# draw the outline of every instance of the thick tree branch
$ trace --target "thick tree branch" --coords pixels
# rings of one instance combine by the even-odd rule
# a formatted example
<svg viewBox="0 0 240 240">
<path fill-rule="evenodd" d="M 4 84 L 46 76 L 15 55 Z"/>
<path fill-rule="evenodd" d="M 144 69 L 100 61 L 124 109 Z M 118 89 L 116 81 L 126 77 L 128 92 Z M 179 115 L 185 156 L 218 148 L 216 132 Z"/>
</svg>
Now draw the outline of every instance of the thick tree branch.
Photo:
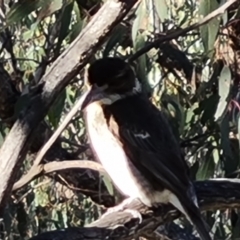
<svg viewBox="0 0 240 240">
<path fill-rule="evenodd" d="M 67 229 L 66 232 L 62 231 L 55 231 L 34 237 L 32 240 L 48 239 L 49 240 L 53 239 L 58 240 L 66 239 L 70 240 L 77 239 L 115 239 L 113 240 L 122 239 L 132 239 L 142 235 L 146 232 L 152 232 L 156 230 L 159 225 L 172 221 L 180 216 L 180 213 L 170 205 L 163 205 L 159 208 L 154 210 L 148 208 L 136 200 L 135 200 L 126 207 L 129 209 L 134 209 L 140 212 L 143 216 L 143 220 L 139 225 L 139 220 L 135 218 L 127 211 L 111 213 L 90 224 L 84 228 L 74 228 L 71 233 L 71 228 Z M 213 210 L 231 208 L 240 208 L 240 180 L 230 180 L 221 179 L 217 180 L 211 180 L 195 182 L 195 187 L 198 197 L 200 206 L 202 210 Z"/>
<path fill-rule="evenodd" d="M 59 94 L 70 81 L 85 65 L 94 52 L 99 48 L 115 25 L 119 23 L 131 8 L 137 1 L 135 0 L 111 0 L 106 2 L 96 15 L 94 16 L 90 22 L 70 46 L 53 64 L 49 70 L 44 76 L 41 81 L 44 85 L 41 93 L 33 98 L 30 103 L 29 106 L 24 109 L 10 131 L 0 151 L 0 168 L 1 172 L 0 199 L 0 205 L 2 209 L 11 191 L 15 178 L 16 174 L 26 155 L 30 144 L 33 138 L 34 134 L 36 128 L 43 119 L 51 105 Z"/>
</svg>

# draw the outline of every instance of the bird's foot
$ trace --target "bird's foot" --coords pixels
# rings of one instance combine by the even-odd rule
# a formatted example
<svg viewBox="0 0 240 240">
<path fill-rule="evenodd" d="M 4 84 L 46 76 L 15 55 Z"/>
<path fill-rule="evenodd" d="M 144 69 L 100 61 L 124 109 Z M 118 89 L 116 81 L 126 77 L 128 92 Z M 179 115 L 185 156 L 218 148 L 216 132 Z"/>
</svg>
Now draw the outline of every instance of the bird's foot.
<svg viewBox="0 0 240 240">
<path fill-rule="evenodd" d="M 126 209 L 123 211 L 128 212 L 134 217 L 132 218 L 136 218 L 139 219 L 139 224 L 143 223 L 142 222 L 142 216 L 140 212 L 134 209 Z"/>
<path fill-rule="evenodd" d="M 124 200 L 118 205 L 107 209 L 107 211 L 102 215 L 103 217 L 106 213 L 106 215 L 114 212 L 123 211 L 128 208 L 125 207 L 130 204 L 134 199 L 132 198 L 128 198 Z"/>
<path fill-rule="evenodd" d="M 110 208 L 103 214 L 101 218 L 106 217 L 106 215 L 108 215 L 114 212 L 125 211 L 125 212 L 129 212 L 133 217 L 133 218 L 137 218 L 139 219 L 139 223 L 143 222 L 142 221 L 142 216 L 140 212 L 136 210 L 132 209 L 127 209 L 126 206 L 130 204 L 134 199 L 135 198 L 128 198 L 124 200 L 123 201 L 123 202 L 116 206 Z"/>
</svg>

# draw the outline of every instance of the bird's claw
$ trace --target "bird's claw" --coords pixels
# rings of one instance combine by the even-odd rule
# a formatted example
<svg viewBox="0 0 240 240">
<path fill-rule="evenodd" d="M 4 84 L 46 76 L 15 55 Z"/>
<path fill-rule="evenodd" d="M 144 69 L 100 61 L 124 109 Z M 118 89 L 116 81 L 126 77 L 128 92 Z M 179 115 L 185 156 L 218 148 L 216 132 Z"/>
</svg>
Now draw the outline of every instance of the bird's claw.
<svg viewBox="0 0 240 240">
<path fill-rule="evenodd" d="M 139 224 L 143 223 L 142 222 L 142 216 L 140 212 L 136 210 L 132 209 L 126 209 L 123 211 L 130 213 L 133 217 L 134 218 L 138 218 L 139 220 Z"/>
<path fill-rule="evenodd" d="M 126 207 L 126 203 L 127 205 L 130 201 L 127 199 L 125 200 L 120 204 L 114 207 L 109 208 L 101 217 L 101 218 L 105 217 L 110 214 L 114 212 L 118 212 L 123 211 L 130 213 L 133 217 L 133 218 L 137 218 L 139 219 L 139 223 L 142 223 L 142 216 L 140 212 L 136 210 L 132 209 L 127 209 Z"/>
<path fill-rule="evenodd" d="M 101 218 L 105 217 L 105 216 L 110 214 L 114 212 L 123 211 L 124 211 L 124 205 L 121 204 L 116 206 L 106 209 L 108 210 L 101 216 Z"/>
</svg>

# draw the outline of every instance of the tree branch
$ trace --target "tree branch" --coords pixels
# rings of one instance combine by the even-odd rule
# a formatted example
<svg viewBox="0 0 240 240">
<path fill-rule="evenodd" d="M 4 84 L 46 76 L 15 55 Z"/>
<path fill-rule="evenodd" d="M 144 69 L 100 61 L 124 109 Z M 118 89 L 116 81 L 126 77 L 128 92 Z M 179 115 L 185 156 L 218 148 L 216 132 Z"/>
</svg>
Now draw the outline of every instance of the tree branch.
<svg viewBox="0 0 240 240">
<path fill-rule="evenodd" d="M 69 160 L 67 161 L 55 161 L 48 163 L 44 164 L 34 165 L 33 166 L 30 171 L 14 184 L 12 191 L 15 191 L 19 189 L 38 177 L 42 175 L 47 174 L 58 171 L 65 171 L 71 169 L 91 169 L 92 171 L 105 172 L 105 171 L 102 166 L 102 165 L 96 162 L 87 160 Z"/>
<path fill-rule="evenodd" d="M 139 220 L 133 217 L 130 212 L 125 211 L 119 212 L 114 212 L 107 215 L 88 225 L 84 228 L 69 228 L 64 231 L 56 231 L 48 232 L 33 238 L 30 240 L 53 239 L 57 240 L 70 239 L 111 239 L 118 240 L 116 239 L 126 240 L 135 239 L 139 236 L 143 235 L 146 232 L 154 232 L 159 225 L 172 221 L 181 216 L 180 212 L 170 205 L 163 205 L 157 209 L 149 209 L 138 201 L 135 200 L 125 207 L 129 209 L 134 209 L 140 212 L 143 218 L 142 222 L 139 225 Z M 195 183 L 195 187 L 199 201 L 200 206 L 202 211 L 232 208 L 240 208 L 240 180 L 215 179 L 215 180 L 199 181 Z"/>
</svg>

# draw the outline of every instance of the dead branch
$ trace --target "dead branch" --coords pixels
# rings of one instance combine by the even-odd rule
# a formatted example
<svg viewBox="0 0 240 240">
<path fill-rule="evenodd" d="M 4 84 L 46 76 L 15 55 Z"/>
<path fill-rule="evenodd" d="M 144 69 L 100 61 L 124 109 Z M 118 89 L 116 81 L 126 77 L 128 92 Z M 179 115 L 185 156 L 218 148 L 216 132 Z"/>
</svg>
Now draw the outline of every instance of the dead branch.
<svg viewBox="0 0 240 240">
<path fill-rule="evenodd" d="M 67 161 L 55 161 L 48 163 L 44 164 L 34 165 L 33 166 L 29 172 L 25 175 L 18 181 L 13 185 L 12 191 L 15 191 L 19 189 L 38 177 L 43 176 L 41 175 L 52 173 L 58 171 L 65 171 L 71 169 L 90 169 L 94 171 L 102 172 L 106 172 L 105 171 L 102 166 L 102 165 L 96 162 L 87 160 L 69 160 Z"/>
<path fill-rule="evenodd" d="M 69 228 L 64 231 L 56 231 L 48 232 L 33 238 L 30 240 L 53 239 L 57 240 L 66 239 L 82 239 L 110 239 L 115 240 L 119 239 L 123 240 L 137 239 L 137 237 L 141 236 L 146 232 L 154 232 L 158 226 L 172 221 L 180 216 L 180 213 L 170 205 L 163 205 L 157 209 L 149 209 L 138 201 L 135 200 L 126 207 L 129 209 L 134 209 L 138 211 L 142 214 L 143 218 L 142 222 L 139 225 L 139 219 L 134 218 L 128 211 L 114 212 L 107 215 L 88 225 L 84 228 Z M 214 180 L 208 180 L 195 182 L 195 187 L 198 197 L 200 206 L 203 211 L 223 210 L 229 208 L 240 208 L 240 180 L 235 179 L 231 180 L 223 179 L 218 179 Z"/>
</svg>

